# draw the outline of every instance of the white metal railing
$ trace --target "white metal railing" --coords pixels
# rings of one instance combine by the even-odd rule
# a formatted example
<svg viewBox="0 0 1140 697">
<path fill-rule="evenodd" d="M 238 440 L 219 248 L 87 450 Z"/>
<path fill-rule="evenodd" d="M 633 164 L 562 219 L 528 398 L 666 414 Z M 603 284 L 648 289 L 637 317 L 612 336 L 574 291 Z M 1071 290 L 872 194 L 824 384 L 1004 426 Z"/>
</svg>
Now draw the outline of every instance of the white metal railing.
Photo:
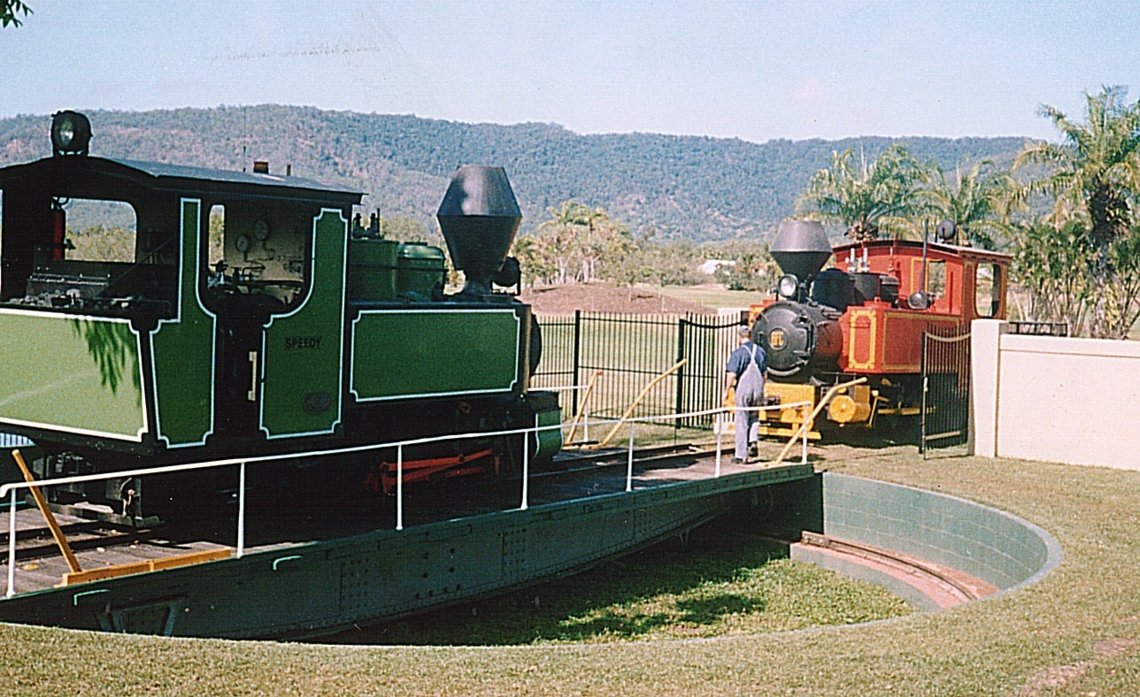
<svg viewBox="0 0 1140 697">
<path fill-rule="evenodd" d="M 0 499 L 10 498 L 9 515 L 7 598 L 15 594 L 16 542 L 16 519 L 18 492 L 32 488 L 84 483 L 117 478 L 128 478 L 235 466 L 239 468 L 238 502 L 235 556 L 240 558 L 245 552 L 246 464 L 341 455 L 396 448 L 396 530 L 404 530 L 403 491 L 403 474 L 404 448 L 437 442 L 467 440 L 479 438 L 523 436 L 523 454 L 520 510 L 527 510 L 529 503 L 529 481 L 530 435 L 565 428 L 566 423 L 497 431 L 436 436 L 382 443 L 303 452 L 197 462 L 21 482 L 11 482 L 0 485 Z M 635 425 L 712 415 L 721 416 L 734 413 L 736 407 L 719 407 L 701 411 L 624 419 L 629 425 L 628 453 L 625 492 L 632 491 L 635 454 Z M 801 407 L 805 409 L 805 419 L 810 403 L 799 403 L 747 408 L 758 412 Z M 723 429 L 718 429 L 715 462 L 714 477 L 721 477 L 722 441 Z M 807 464 L 808 428 L 802 428 L 801 464 Z M 595 425 L 620 424 L 622 419 L 596 420 Z"/>
</svg>

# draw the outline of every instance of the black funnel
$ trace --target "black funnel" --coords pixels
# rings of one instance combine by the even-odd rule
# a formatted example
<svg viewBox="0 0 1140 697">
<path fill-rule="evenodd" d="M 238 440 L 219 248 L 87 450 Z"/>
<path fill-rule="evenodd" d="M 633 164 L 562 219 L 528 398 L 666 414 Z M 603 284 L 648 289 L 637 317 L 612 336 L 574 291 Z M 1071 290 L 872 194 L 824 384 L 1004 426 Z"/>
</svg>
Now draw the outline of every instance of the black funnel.
<svg viewBox="0 0 1140 697">
<path fill-rule="evenodd" d="M 521 213 L 504 169 L 500 167 L 465 165 L 456 170 L 438 211 L 437 217 L 454 266 L 465 273 L 466 283 L 462 294 L 489 294 L 492 276 L 498 272 L 512 244 L 521 220 Z"/>
<path fill-rule="evenodd" d="M 786 220 L 781 222 L 769 251 L 784 273 L 795 275 L 802 282 L 817 273 L 832 255 L 831 245 L 821 224 L 814 221 Z"/>
</svg>

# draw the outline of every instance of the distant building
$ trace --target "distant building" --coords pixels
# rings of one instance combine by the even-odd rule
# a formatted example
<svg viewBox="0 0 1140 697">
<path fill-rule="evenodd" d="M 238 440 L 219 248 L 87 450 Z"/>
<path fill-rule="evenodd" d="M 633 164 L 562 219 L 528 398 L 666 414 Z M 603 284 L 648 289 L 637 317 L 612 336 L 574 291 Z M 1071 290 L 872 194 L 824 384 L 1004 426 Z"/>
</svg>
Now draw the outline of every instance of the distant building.
<svg viewBox="0 0 1140 697">
<path fill-rule="evenodd" d="M 713 276 L 720 268 L 733 268 L 736 264 L 735 260 L 712 259 L 704 262 L 698 266 L 698 271 L 703 274 Z"/>
</svg>

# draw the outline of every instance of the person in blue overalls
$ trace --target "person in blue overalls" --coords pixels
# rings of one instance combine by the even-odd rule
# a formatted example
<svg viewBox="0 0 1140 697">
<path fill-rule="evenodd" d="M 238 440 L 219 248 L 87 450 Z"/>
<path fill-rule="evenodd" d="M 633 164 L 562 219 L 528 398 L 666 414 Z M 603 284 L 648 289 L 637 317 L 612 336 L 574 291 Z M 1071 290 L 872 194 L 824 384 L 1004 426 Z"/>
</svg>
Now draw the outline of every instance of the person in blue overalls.
<svg viewBox="0 0 1140 697">
<path fill-rule="evenodd" d="M 727 401 L 730 392 L 735 386 L 735 450 L 733 462 L 741 464 L 747 462 L 750 444 L 756 443 L 758 439 L 759 420 L 758 411 L 751 408 L 763 404 L 764 386 L 767 375 L 766 355 L 763 349 L 752 342 L 750 329 L 744 325 L 737 328 L 738 346 L 730 355 L 726 368 L 726 383 L 723 400 Z"/>
</svg>

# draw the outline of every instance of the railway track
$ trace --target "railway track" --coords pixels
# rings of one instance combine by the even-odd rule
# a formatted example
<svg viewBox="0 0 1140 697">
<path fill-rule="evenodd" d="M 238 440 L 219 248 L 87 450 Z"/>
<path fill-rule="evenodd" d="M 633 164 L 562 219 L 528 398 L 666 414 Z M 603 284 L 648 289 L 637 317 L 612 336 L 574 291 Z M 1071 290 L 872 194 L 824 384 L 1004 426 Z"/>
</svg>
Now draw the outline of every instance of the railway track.
<svg viewBox="0 0 1140 697">
<path fill-rule="evenodd" d="M 565 451 L 557 457 L 555 461 L 559 468 L 548 472 L 534 474 L 531 476 L 543 476 L 594 469 L 606 466 L 628 465 L 628 449 L 612 448 L 604 450 L 580 450 L 575 452 Z M 654 464 L 666 464 L 682 458 L 705 457 L 715 455 L 715 450 L 697 444 L 670 444 L 658 446 L 638 448 L 635 452 L 635 465 Z"/>
<path fill-rule="evenodd" d="M 142 541 L 154 534 L 152 529 L 132 528 L 83 519 L 71 520 L 64 519 L 60 521 L 60 527 L 74 551 L 130 545 Z M 54 540 L 50 529 L 39 513 L 32 508 L 19 514 L 24 524 L 17 528 L 16 557 L 18 561 L 28 561 L 40 558 L 59 555 L 60 551 Z M 9 533 L 6 525 L 0 536 L 0 545 L 7 549 L 9 542 Z M 6 563 L 6 555 L 0 564 Z M 33 522 L 37 517 L 39 522 Z"/>
<path fill-rule="evenodd" d="M 885 573 L 919 591 L 940 608 L 950 607 L 972 601 L 996 593 L 998 588 L 957 570 L 894 551 L 840 539 L 808 531 L 802 531 L 798 544 L 811 548 L 823 550 L 830 554 L 856 564 Z"/>
</svg>

